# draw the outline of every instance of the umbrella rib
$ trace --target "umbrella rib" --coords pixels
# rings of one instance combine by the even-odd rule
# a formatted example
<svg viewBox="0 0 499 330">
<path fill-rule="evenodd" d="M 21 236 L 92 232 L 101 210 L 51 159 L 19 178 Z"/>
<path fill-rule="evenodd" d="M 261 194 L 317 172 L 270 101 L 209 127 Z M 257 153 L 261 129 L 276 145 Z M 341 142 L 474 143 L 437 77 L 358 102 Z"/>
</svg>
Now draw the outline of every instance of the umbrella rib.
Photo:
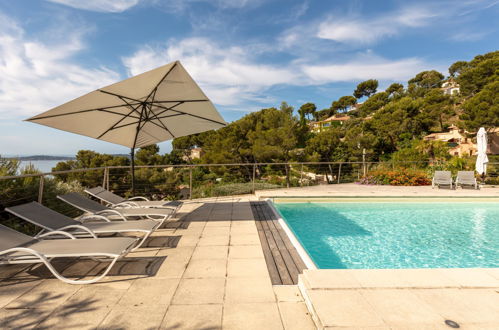
<svg viewBox="0 0 499 330">
<path fill-rule="evenodd" d="M 97 111 L 105 112 L 118 115 L 123 116 L 124 114 L 117 112 L 107 110 L 107 106 L 106 108 L 102 108 L 90 109 L 82 110 L 71 112 L 46 116 L 31 118 L 27 119 L 27 121 L 30 121 L 42 119 L 46 119 L 56 117 L 71 115 L 76 114 L 84 113 L 88 112 Z M 117 106 L 113 106 L 113 108 L 127 106 L 123 104 L 124 105 Z M 138 117 L 131 116 L 132 118 L 139 119 Z"/>
<path fill-rule="evenodd" d="M 178 103 L 171 107 L 163 107 L 161 108 L 163 109 L 165 108 L 165 110 L 163 110 L 158 113 L 155 115 L 159 116 L 166 112 L 170 110 L 173 110 L 173 108 L 183 103 L 184 102 L 178 102 Z"/>
<path fill-rule="evenodd" d="M 116 125 L 120 124 L 120 123 L 127 118 L 132 117 L 133 116 L 129 116 L 137 109 L 133 109 L 130 112 L 115 123 L 109 128 L 96 138 L 99 139 L 112 130 L 124 127 L 135 124 L 139 123 L 141 121 L 137 122 L 134 122 L 132 123 L 119 126 Z M 132 118 L 137 118 L 135 117 L 134 117 Z M 138 117 L 137 119 L 139 119 Z"/>
<path fill-rule="evenodd" d="M 146 100 L 147 100 L 154 94 L 155 97 L 155 95 L 156 91 L 161 83 L 166 79 L 166 78 L 172 71 L 177 65 L 177 62 L 174 63 L 174 64 L 168 71 L 161 79 L 156 85 L 151 92 L 147 97 Z M 153 96 L 153 100 L 154 98 Z"/>
<path fill-rule="evenodd" d="M 162 106 L 158 105 L 156 105 L 154 106 L 158 107 L 176 112 L 186 115 L 194 117 L 200 119 L 216 123 L 221 125 L 226 126 L 226 123 L 224 123 L 211 119 L 196 115 L 188 113 L 178 110 L 166 108 Z"/>
<path fill-rule="evenodd" d="M 153 112 L 151 108 L 149 108 L 149 112 L 153 117 L 153 118 L 157 119 L 158 121 L 169 134 L 173 137 L 175 137 L 175 136 L 167 127 L 160 119 L 158 119 L 158 115 Z M 150 122 L 155 124 L 155 122 L 152 121 Z"/>
</svg>

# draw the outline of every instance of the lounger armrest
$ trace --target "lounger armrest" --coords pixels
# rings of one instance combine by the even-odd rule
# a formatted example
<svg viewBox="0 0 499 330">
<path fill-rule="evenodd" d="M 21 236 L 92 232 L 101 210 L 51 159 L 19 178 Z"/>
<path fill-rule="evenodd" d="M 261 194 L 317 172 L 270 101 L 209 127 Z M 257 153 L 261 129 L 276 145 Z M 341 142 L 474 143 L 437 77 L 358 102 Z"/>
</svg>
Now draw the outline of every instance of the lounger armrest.
<svg viewBox="0 0 499 330">
<path fill-rule="evenodd" d="M 68 225 L 70 226 L 66 226 L 59 229 L 62 230 L 60 231 L 74 229 L 78 229 L 83 231 L 89 234 L 93 238 L 97 238 L 97 235 L 90 229 L 86 227 L 79 225 Z"/>
<path fill-rule="evenodd" d="M 127 199 L 127 201 L 139 200 L 146 201 L 150 201 L 149 199 L 143 196 L 137 196 Z"/>
<path fill-rule="evenodd" d="M 110 209 L 109 210 L 105 210 L 94 213 L 97 215 L 103 215 L 107 214 L 111 215 L 115 215 L 119 216 L 121 220 L 126 221 L 127 221 L 126 217 L 121 213 L 116 210 Z"/>
<path fill-rule="evenodd" d="M 111 222 L 111 220 L 106 217 L 102 215 L 94 214 L 90 215 L 84 215 L 80 216 L 77 220 L 83 223 L 87 220 L 103 220 L 107 222 Z"/>
<path fill-rule="evenodd" d="M 51 235 L 60 235 L 65 236 L 72 239 L 77 239 L 73 235 L 69 233 L 64 231 L 56 230 L 57 231 L 53 231 L 47 232 L 43 234 L 37 235 L 36 238 L 43 238 L 47 237 Z"/>
<path fill-rule="evenodd" d="M 140 206 L 136 203 L 132 201 L 126 201 L 114 205 L 115 208 L 126 208 L 137 207 Z"/>
</svg>

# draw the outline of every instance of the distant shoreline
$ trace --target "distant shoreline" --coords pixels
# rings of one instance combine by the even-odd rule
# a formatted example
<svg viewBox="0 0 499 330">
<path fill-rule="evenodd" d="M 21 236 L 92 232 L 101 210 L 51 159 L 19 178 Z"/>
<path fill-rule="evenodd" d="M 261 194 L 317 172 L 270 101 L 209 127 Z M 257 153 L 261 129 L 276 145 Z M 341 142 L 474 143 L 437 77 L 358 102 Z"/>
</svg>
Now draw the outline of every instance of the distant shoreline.
<svg viewBox="0 0 499 330">
<path fill-rule="evenodd" d="M 63 161 L 70 160 L 74 160 L 75 158 L 76 157 L 58 156 L 38 155 L 33 155 L 35 156 L 30 156 L 10 157 L 6 157 L 6 159 L 13 159 L 23 161 L 41 161 L 45 160 L 52 161 L 60 160 Z"/>
</svg>

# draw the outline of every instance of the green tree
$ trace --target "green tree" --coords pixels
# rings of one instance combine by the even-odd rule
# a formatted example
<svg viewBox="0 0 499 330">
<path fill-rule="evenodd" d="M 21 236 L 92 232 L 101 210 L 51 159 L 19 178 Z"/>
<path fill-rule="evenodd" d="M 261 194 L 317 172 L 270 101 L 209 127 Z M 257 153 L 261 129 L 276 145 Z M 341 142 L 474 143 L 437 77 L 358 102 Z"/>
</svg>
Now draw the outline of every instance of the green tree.
<svg viewBox="0 0 499 330">
<path fill-rule="evenodd" d="M 499 80 L 499 51 L 495 51 L 487 54 L 477 56 L 463 69 L 461 71 L 457 81 L 460 85 L 460 93 L 465 96 L 472 96 L 482 90 L 486 85 L 495 81 Z"/>
<path fill-rule="evenodd" d="M 444 130 L 444 124 L 454 113 L 450 96 L 448 95 L 444 95 L 440 89 L 432 89 L 425 95 L 424 100 L 422 111 L 434 120 L 438 122 L 440 130 Z"/>
<path fill-rule="evenodd" d="M 456 77 L 460 75 L 461 71 L 462 71 L 468 66 L 468 62 L 464 61 L 457 61 L 450 66 L 448 70 L 451 77 Z"/>
<path fill-rule="evenodd" d="M 360 107 L 360 116 L 365 117 L 374 113 L 380 109 L 388 103 L 389 101 L 388 93 L 386 92 L 380 92 L 373 95 L 366 100 Z"/>
<path fill-rule="evenodd" d="M 331 108 L 330 108 L 334 113 L 347 111 L 348 108 L 356 104 L 357 100 L 355 97 L 351 96 L 342 96 L 336 101 L 332 102 Z"/>
<path fill-rule="evenodd" d="M 378 86 L 378 81 L 374 79 L 370 79 L 365 81 L 358 84 L 353 94 L 357 99 L 359 99 L 365 96 L 369 98 L 372 94 L 376 93 Z"/>
<path fill-rule="evenodd" d="M 464 112 L 460 117 L 464 122 L 467 129 L 474 131 L 479 129 L 479 127 L 491 128 L 499 126 L 499 80 L 488 84 L 485 88 L 465 102 L 463 106 Z"/>
<path fill-rule="evenodd" d="M 310 103 L 306 103 L 301 106 L 298 111 L 300 118 L 300 122 L 305 123 L 306 120 L 310 120 L 312 116 L 313 119 L 317 109 L 315 104 L 308 102 Z"/>
<path fill-rule="evenodd" d="M 385 91 L 389 96 L 400 95 L 403 93 L 404 88 L 402 84 L 398 83 L 392 83 Z"/>
</svg>

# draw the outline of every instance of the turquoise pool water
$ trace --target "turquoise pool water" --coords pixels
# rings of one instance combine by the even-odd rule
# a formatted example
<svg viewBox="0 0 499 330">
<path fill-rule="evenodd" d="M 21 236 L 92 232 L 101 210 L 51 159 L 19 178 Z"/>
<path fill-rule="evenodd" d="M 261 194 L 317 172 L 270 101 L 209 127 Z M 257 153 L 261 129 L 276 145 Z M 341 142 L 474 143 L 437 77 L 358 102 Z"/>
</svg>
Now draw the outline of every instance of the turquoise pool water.
<svg viewBox="0 0 499 330">
<path fill-rule="evenodd" d="M 318 268 L 376 269 L 387 268 L 458 268 L 481 267 L 499 267 L 499 205 L 495 203 L 480 202 L 416 203 L 376 202 L 354 203 L 280 203 L 274 204 Z"/>
</svg>

